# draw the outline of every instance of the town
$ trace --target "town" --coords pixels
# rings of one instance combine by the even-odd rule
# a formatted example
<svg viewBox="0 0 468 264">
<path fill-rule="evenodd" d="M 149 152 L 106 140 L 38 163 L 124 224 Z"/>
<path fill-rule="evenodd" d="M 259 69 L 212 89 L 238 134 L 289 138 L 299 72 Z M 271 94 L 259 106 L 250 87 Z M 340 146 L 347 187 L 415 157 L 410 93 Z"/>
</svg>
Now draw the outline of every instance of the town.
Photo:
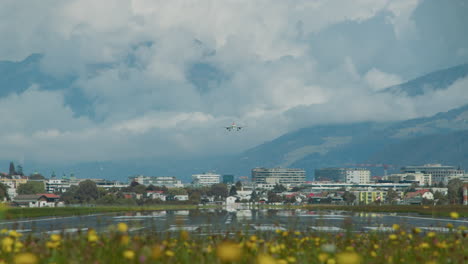
<svg viewBox="0 0 468 264">
<path fill-rule="evenodd" d="M 209 172 L 192 175 L 192 182 L 184 183 L 175 177 L 167 176 L 152 176 L 138 175 L 129 177 L 127 183 L 104 179 L 78 178 L 73 175 L 58 177 L 53 173 L 49 178 L 37 172 L 24 176 L 22 165 L 15 166 L 11 161 L 8 173 L 0 173 L 0 197 L 4 202 L 17 207 L 52 207 L 90 205 L 124 205 L 128 206 L 166 204 L 226 205 L 259 204 L 290 204 L 294 205 L 307 204 L 368 205 L 373 204 L 416 204 L 423 205 L 468 204 L 468 174 L 460 168 L 438 164 L 427 164 L 420 166 L 405 166 L 397 173 L 380 176 L 371 176 L 371 169 L 339 167 L 315 169 L 315 181 L 306 181 L 306 170 L 294 168 L 252 168 L 250 177 L 244 176 L 236 177 L 230 174 L 220 174 Z"/>
</svg>

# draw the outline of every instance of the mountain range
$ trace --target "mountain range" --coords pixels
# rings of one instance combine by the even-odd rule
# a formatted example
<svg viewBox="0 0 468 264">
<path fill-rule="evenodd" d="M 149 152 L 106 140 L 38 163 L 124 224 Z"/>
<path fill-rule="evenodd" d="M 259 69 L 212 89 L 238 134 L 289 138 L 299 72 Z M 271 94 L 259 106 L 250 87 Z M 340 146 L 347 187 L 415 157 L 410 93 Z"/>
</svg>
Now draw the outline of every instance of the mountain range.
<svg viewBox="0 0 468 264">
<path fill-rule="evenodd" d="M 234 174 L 238 176 L 249 176 L 253 167 L 286 167 L 305 168 L 309 180 L 313 178 L 314 169 L 332 166 L 355 166 L 360 163 L 382 164 L 391 164 L 396 171 L 400 165 L 431 163 L 440 163 L 468 168 L 468 105 L 432 116 L 396 122 L 366 122 L 346 124 L 319 125 L 300 129 L 283 135 L 273 140 L 253 147 L 239 154 L 213 157 L 212 156 L 181 160 L 163 159 L 130 160 L 125 162 L 91 162 L 58 167 L 54 169 L 59 175 L 63 172 L 74 172 L 80 177 L 95 177 L 124 180 L 129 176 L 138 173 L 150 175 L 171 175 L 180 177 L 183 181 L 190 181 L 190 174 L 211 170 L 226 174 Z M 21 93 L 33 84 L 38 84 L 43 89 L 53 90 L 66 87 L 67 101 L 78 116 L 86 112 L 84 100 L 73 86 L 75 77 L 71 76 L 56 78 L 41 72 L 40 67 L 42 56 L 35 54 L 19 62 L 0 62 L 0 97 L 13 93 Z M 404 93 L 410 96 L 419 96 L 430 90 L 445 89 L 456 81 L 468 76 L 468 63 L 450 68 L 433 72 L 401 84 L 380 91 L 386 93 Z M 53 170 L 45 164 L 29 164 L 47 175 Z M 378 169 L 374 169 L 374 173 L 382 173 Z M 9 161 L 0 161 L 7 166 Z"/>
</svg>

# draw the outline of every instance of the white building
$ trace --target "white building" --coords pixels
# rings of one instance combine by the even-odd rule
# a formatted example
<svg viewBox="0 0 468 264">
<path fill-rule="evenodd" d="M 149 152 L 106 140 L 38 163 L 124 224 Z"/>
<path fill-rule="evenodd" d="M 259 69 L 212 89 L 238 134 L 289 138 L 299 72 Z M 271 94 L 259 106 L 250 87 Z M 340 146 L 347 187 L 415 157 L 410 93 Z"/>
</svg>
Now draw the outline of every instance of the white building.
<svg viewBox="0 0 468 264">
<path fill-rule="evenodd" d="M 193 183 L 193 184 L 197 185 L 208 186 L 215 184 L 219 184 L 221 175 L 212 173 L 204 173 L 202 174 L 196 174 L 192 175 Z"/>
<path fill-rule="evenodd" d="M 409 181 L 418 182 L 420 186 L 421 185 L 431 185 L 432 183 L 432 176 L 433 175 L 425 173 L 418 172 L 414 173 L 410 173 L 392 174 L 387 176 L 383 179 L 388 180 L 397 183 L 401 181 Z"/>
<path fill-rule="evenodd" d="M 355 168 L 351 169 L 347 169 L 345 173 L 346 173 L 346 183 L 359 184 L 366 184 L 370 183 L 370 181 L 371 175 L 370 170 L 362 168 Z"/>
<path fill-rule="evenodd" d="M 415 173 L 419 172 L 432 175 L 431 179 L 432 183 L 438 183 L 442 182 L 443 184 L 447 184 L 449 180 L 457 178 L 464 178 L 464 170 L 458 169 L 453 166 L 446 166 L 439 164 L 426 164 L 422 166 L 406 166 L 401 169 L 402 173 Z"/>
<path fill-rule="evenodd" d="M 132 177 L 129 177 L 130 181 L 134 181 L 139 183 L 139 184 L 147 186 L 151 185 L 156 186 L 177 187 L 183 187 L 183 186 L 182 182 L 175 177 L 171 176 L 163 176 L 155 177 L 140 175 Z"/>
</svg>

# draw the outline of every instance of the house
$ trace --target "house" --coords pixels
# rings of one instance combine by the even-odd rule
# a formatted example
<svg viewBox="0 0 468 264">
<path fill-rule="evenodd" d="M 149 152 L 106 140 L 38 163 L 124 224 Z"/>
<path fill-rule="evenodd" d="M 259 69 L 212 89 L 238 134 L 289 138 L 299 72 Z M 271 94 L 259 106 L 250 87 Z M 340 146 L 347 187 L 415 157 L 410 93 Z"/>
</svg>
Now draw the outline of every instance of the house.
<svg viewBox="0 0 468 264">
<path fill-rule="evenodd" d="M 53 194 L 46 193 L 48 194 L 41 194 L 21 195 L 17 195 L 12 203 L 16 206 L 23 207 L 53 207 L 64 206 L 63 202 L 59 201 L 60 196 Z"/>
<path fill-rule="evenodd" d="M 226 205 L 231 205 L 236 203 L 237 197 L 234 196 L 230 196 L 226 198 Z"/>
<path fill-rule="evenodd" d="M 188 201 L 189 199 L 188 195 L 174 195 L 174 200 L 181 201 Z"/>
<path fill-rule="evenodd" d="M 147 191 L 146 193 L 146 197 L 152 199 L 158 199 L 162 201 L 166 201 L 166 194 L 165 196 L 164 191 Z"/>
</svg>

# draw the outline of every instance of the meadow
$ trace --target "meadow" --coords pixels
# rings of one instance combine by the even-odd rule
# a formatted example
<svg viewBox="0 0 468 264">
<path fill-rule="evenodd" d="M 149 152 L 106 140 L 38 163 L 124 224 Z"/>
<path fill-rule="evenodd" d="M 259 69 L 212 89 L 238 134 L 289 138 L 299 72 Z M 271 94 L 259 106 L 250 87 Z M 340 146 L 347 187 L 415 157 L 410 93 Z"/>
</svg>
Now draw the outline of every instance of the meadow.
<svg viewBox="0 0 468 264">
<path fill-rule="evenodd" d="M 51 263 L 95 263 L 248 263 L 271 264 L 306 263 L 344 264 L 375 263 L 468 263 L 468 234 L 465 226 L 455 227 L 448 225 L 452 230 L 447 233 L 425 232 L 417 228 L 407 230 L 394 223 L 391 232 L 375 232 L 357 233 L 349 231 L 338 233 L 304 232 L 281 230 L 266 232 L 248 232 L 241 230 L 219 234 L 202 234 L 197 232 L 155 233 L 149 231 L 142 233 L 130 233 L 128 224 L 122 222 L 109 226 L 106 231 L 97 232 L 92 229 L 71 234 L 57 233 L 48 235 L 22 234 L 15 231 L 4 229 L 0 231 L 0 263 L 28 264 Z M 458 213 L 452 211 L 451 218 L 459 218 Z"/>
</svg>

